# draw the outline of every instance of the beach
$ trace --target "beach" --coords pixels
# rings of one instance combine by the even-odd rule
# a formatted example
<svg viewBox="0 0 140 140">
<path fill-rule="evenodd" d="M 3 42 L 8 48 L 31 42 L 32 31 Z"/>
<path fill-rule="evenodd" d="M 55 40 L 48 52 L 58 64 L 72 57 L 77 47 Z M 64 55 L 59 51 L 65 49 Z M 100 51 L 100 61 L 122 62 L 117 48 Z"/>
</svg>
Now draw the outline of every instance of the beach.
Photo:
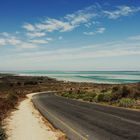
<svg viewBox="0 0 140 140">
<path fill-rule="evenodd" d="M 75 82 L 88 82 L 106 84 L 123 84 L 132 83 L 136 83 L 140 82 L 140 71 L 15 71 L 16 74 L 23 76 L 47 76 L 52 78 L 56 78 L 58 80 L 68 81 Z"/>
</svg>

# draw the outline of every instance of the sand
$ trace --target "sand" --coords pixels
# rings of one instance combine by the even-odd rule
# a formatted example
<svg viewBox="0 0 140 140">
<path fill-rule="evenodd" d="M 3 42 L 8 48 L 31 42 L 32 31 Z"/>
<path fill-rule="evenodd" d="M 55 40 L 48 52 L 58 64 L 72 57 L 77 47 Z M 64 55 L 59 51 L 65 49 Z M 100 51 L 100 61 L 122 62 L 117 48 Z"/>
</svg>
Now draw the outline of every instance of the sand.
<svg viewBox="0 0 140 140">
<path fill-rule="evenodd" d="M 31 101 L 32 94 L 27 96 L 29 97 L 23 101 L 19 104 L 18 109 L 12 112 L 12 113 L 9 117 L 5 119 L 5 126 L 6 132 L 8 137 L 7 140 L 56 140 L 60 139 L 58 135 L 59 135 L 57 131 L 56 132 L 52 130 L 49 126 L 47 126 L 43 119 L 43 118 L 39 113 L 33 106 L 32 102 Z"/>
</svg>

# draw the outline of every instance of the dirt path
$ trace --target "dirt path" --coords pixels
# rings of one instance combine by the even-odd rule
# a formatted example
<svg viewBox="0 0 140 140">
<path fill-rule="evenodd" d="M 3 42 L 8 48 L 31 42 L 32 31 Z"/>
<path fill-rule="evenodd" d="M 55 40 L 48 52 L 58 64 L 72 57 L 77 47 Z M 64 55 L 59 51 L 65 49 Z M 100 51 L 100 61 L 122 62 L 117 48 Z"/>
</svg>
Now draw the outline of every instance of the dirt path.
<svg viewBox="0 0 140 140">
<path fill-rule="evenodd" d="M 46 121 L 44 122 L 43 118 L 36 109 L 34 109 L 33 105 L 30 100 L 32 96 L 33 95 L 29 95 L 28 98 L 21 102 L 19 106 L 18 105 L 18 110 L 15 110 L 15 111 L 11 113 L 11 116 L 5 119 L 5 126 L 6 132 L 8 137 L 7 140 L 58 140 L 62 139 L 64 140 L 64 135 L 60 132 L 54 129 L 53 130 L 49 127 L 52 126 L 47 122 Z"/>
</svg>

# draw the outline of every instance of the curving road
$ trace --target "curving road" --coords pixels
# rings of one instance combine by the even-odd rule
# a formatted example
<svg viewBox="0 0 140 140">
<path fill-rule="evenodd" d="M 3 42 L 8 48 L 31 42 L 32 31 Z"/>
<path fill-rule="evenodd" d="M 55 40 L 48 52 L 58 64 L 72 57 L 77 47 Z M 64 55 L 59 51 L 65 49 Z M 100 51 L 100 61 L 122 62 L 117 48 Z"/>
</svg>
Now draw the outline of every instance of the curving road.
<svg viewBox="0 0 140 140">
<path fill-rule="evenodd" d="M 93 103 L 88 103 L 69 99 L 58 96 L 52 93 L 44 93 L 40 94 L 34 95 L 32 100 L 34 104 L 42 114 L 45 117 L 57 128 L 61 129 L 62 131 L 66 133 L 67 137 L 72 140 L 140 140 L 140 112 L 136 111 L 127 110 L 127 109 L 118 108 L 107 106 L 100 105 Z"/>
</svg>

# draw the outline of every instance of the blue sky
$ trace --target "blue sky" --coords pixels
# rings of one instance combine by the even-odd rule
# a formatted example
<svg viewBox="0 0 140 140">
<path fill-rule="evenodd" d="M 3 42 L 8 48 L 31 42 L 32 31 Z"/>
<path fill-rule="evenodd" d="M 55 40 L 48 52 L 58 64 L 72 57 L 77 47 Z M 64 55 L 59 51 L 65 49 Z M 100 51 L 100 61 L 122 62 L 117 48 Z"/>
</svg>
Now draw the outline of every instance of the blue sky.
<svg viewBox="0 0 140 140">
<path fill-rule="evenodd" d="M 119 0 L 115 1 L 109 0 L 103 0 L 102 1 L 96 0 L 34 0 L 1 0 L 0 3 L 0 70 L 140 70 L 140 0 Z"/>
</svg>

